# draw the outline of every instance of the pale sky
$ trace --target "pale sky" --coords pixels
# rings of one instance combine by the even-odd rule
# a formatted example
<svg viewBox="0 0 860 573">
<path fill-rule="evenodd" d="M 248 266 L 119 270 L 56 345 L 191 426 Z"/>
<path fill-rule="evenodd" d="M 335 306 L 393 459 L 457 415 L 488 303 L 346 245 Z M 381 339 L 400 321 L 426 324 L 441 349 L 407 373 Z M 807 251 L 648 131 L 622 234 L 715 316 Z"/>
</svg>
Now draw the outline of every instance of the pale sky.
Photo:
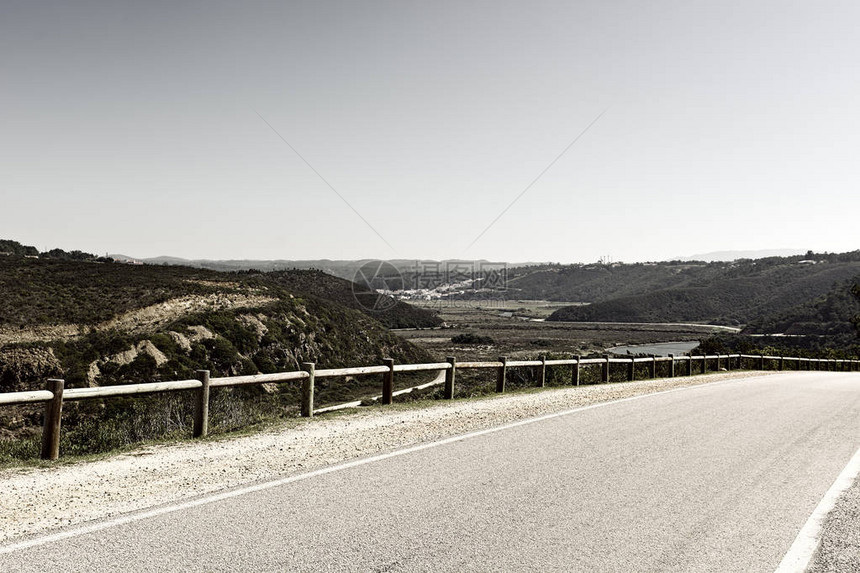
<svg viewBox="0 0 860 573">
<path fill-rule="evenodd" d="M 0 3 L 0 236 L 36 246 L 147 256 L 272 259 L 455 258 L 589 262 L 603 256 L 630 262 L 719 250 L 793 248 L 835 252 L 860 249 L 860 105 L 860 3 L 768 1 L 562 2 L 9 2 Z M 606 113 L 469 249 L 469 244 L 605 109 Z M 258 112 L 356 209 L 360 218 L 258 117 Z"/>
</svg>

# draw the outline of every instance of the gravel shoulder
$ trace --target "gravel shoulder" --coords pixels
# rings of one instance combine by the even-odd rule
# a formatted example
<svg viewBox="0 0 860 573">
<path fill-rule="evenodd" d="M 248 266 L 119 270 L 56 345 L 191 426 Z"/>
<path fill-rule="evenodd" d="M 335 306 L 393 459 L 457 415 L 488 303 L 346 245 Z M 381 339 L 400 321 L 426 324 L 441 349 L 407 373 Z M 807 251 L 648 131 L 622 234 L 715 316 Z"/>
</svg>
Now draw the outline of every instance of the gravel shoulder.
<svg viewBox="0 0 860 573">
<path fill-rule="evenodd" d="M 413 404 L 363 409 L 337 416 L 298 420 L 255 435 L 143 447 L 111 458 L 45 468 L 14 468 L 0 471 L 0 543 L 46 531 L 128 513 L 252 483 L 302 473 L 341 462 L 550 413 L 633 396 L 744 377 L 775 374 L 762 372 L 732 372 L 689 377 L 552 389 L 478 399 L 428 403 L 424 408 Z M 860 506 L 860 488 L 853 487 L 855 514 Z"/>
<path fill-rule="evenodd" d="M 853 485 L 840 496 L 833 509 L 825 519 L 818 548 L 806 573 L 841 573 L 849 571 L 860 571 L 860 531 L 857 526 L 860 521 L 860 481 L 856 481 Z"/>
</svg>

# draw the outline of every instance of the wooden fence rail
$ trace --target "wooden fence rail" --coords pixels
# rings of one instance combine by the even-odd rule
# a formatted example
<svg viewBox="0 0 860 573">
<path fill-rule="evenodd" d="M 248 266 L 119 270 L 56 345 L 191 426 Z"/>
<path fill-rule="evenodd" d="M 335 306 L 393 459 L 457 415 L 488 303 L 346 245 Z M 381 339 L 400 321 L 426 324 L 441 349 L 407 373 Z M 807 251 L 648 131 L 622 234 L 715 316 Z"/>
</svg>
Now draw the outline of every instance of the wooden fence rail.
<svg viewBox="0 0 860 573">
<path fill-rule="evenodd" d="M 678 375 L 677 365 L 684 365 L 687 375 L 712 371 L 743 369 L 745 365 L 760 370 L 766 369 L 804 371 L 860 371 L 860 360 L 838 360 L 739 354 L 714 355 L 622 358 L 606 355 L 601 358 L 586 358 L 576 357 L 568 359 L 510 360 L 503 356 L 497 361 L 458 362 L 454 357 L 448 357 L 446 362 L 415 364 L 395 364 L 393 359 L 385 359 L 383 365 L 325 369 L 316 369 L 314 363 L 303 363 L 302 370 L 267 374 L 211 378 L 206 370 L 197 370 L 196 379 L 83 388 L 64 388 L 64 381 L 60 379 L 47 380 L 47 390 L 0 393 L 0 405 L 45 404 L 42 438 L 41 458 L 54 460 L 58 458 L 63 402 L 190 390 L 195 391 L 192 433 L 194 437 L 206 436 L 208 431 L 209 390 L 214 387 L 230 387 L 302 380 L 301 416 L 313 417 L 315 380 L 321 378 L 383 374 L 381 403 L 391 405 L 393 397 L 437 384 L 444 384 L 443 398 L 452 400 L 455 394 L 456 372 L 465 369 L 496 369 L 496 392 L 505 392 L 508 368 L 538 368 L 537 385 L 545 386 L 547 368 L 571 366 L 570 385 L 580 386 L 582 367 L 600 365 L 600 382 L 609 383 L 612 365 L 625 364 L 625 380 L 636 380 L 636 364 L 646 364 L 648 378 L 657 378 L 657 363 L 668 362 L 668 378 Z M 438 380 L 402 390 L 394 391 L 395 372 L 437 371 L 445 375 Z M 315 412 L 331 411 L 360 405 L 360 400 L 319 409 Z"/>
</svg>

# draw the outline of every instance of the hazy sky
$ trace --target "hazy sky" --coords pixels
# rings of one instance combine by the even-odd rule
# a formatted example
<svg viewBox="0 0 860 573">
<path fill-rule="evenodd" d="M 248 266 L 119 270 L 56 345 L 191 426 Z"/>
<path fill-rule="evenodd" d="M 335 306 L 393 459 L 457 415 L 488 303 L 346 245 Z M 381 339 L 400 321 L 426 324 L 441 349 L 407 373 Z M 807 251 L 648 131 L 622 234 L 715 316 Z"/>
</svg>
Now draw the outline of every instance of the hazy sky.
<svg viewBox="0 0 860 573">
<path fill-rule="evenodd" d="M 165 254 L 193 258 L 472 258 L 590 262 L 603 255 L 625 262 L 728 249 L 801 248 L 832 252 L 859 249 L 860 175 L 860 3 L 852 1 L 479 2 L 3 2 L 0 6 L 0 236 L 32 245 L 146 257 Z M 469 244 L 605 109 L 606 113 L 469 249 Z M 258 112 L 368 221 L 374 232 L 258 117 Z"/>
</svg>

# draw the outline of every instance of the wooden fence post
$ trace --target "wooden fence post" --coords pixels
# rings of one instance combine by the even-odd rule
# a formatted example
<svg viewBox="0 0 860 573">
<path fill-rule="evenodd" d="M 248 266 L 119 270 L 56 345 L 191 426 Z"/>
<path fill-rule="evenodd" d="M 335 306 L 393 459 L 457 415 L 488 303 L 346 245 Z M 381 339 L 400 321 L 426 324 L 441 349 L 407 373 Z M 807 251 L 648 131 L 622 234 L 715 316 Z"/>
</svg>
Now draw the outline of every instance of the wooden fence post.
<svg viewBox="0 0 860 573">
<path fill-rule="evenodd" d="M 302 366 L 304 370 L 308 373 L 308 377 L 302 380 L 302 392 L 301 417 L 313 417 L 314 411 L 315 377 L 315 363 L 311 362 L 304 362 Z"/>
<path fill-rule="evenodd" d="M 452 366 L 445 371 L 445 379 L 444 398 L 449 400 L 454 398 L 454 388 L 456 372 L 456 360 L 454 356 L 449 356 L 446 361 Z"/>
<path fill-rule="evenodd" d="M 633 381 L 635 378 L 635 359 L 631 357 L 627 370 L 627 381 Z"/>
<path fill-rule="evenodd" d="M 702 356 L 702 374 L 706 374 L 707 372 L 707 357 L 704 353 Z"/>
<path fill-rule="evenodd" d="M 506 377 L 506 371 L 507 367 L 506 365 L 507 359 L 504 355 L 499 357 L 499 362 L 501 362 L 501 366 L 498 368 L 498 372 L 496 388 L 496 392 L 501 393 L 505 391 Z"/>
<path fill-rule="evenodd" d="M 608 354 L 603 356 L 605 361 L 602 367 L 602 382 L 608 383 L 610 378 L 610 357 Z"/>
<path fill-rule="evenodd" d="M 44 414 L 41 447 L 41 459 L 50 460 L 56 460 L 59 456 L 59 449 L 64 383 L 64 379 L 49 379 L 47 382 L 47 390 L 53 393 L 52 399 L 46 402 Z"/>
<path fill-rule="evenodd" d="M 546 356 L 544 355 L 540 357 L 541 364 L 539 374 L 539 387 L 545 387 L 546 381 Z"/>
<path fill-rule="evenodd" d="M 785 366 L 785 360 L 784 356 L 781 356 L 779 360 L 779 370 L 782 371 L 784 370 Z"/>
<path fill-rule="evenodd" d="M 383 374 L 383 386 L 381 403 L 384 405 L 388 405 L 392 404 L 393 400 L 394 376 L 394 360 L 391 358 L 383 358 L 384 366 L 388 367 L 388 371 Z"/>
<path fill-rule="evenodd" d="M 194 438 L 207 436 L 208 432 L 208 419 L 210 386 L 210 370 L 197 370 L 195 376 L 201 383 L 201 387 L 197 390 L 194 408 L 193 425 L 192 434 Z"/>
<path fill-rule="evenodd" d="M 720 371 L 721 361 L 719 353 L 717 353 L 716 358 L 716 360 L 715 371 L 719 372 Z"/>
<path fill-rule="evenodd" d="M 688 377 L 693 375 L 692 368 L 693 370 L 693 358 L 692 353 L 689 353 L 687 358 L 688 358 L 687 373 Z"/>
<path fill-rule="evenodd" d="M 576 386 L 580 386 L 580 364 L 581 356 L 577 355 L 575 364 L 572 365 L 572 384 Z"/>
<path fill-rule="evenodd" d="M 656 372 L 657 370 L 657 360 L 655 355 L 652 355 L 652 360 L 650 364 L 650 378 L 655 379 L 657 376 Z"/>
<path fill-rule="evenodd" d="M 764 360 L 764 355 L 759 355 L 759 370 L 763 370 L 765 369 Z"/>
<path fill-rule="evenodd" d="M 669 377 L 674 379 L 675 375 L 675 355 L 673 354 L 669 354 L 669 362 L 670 366 L 669 371 Z"/>
</svg>

